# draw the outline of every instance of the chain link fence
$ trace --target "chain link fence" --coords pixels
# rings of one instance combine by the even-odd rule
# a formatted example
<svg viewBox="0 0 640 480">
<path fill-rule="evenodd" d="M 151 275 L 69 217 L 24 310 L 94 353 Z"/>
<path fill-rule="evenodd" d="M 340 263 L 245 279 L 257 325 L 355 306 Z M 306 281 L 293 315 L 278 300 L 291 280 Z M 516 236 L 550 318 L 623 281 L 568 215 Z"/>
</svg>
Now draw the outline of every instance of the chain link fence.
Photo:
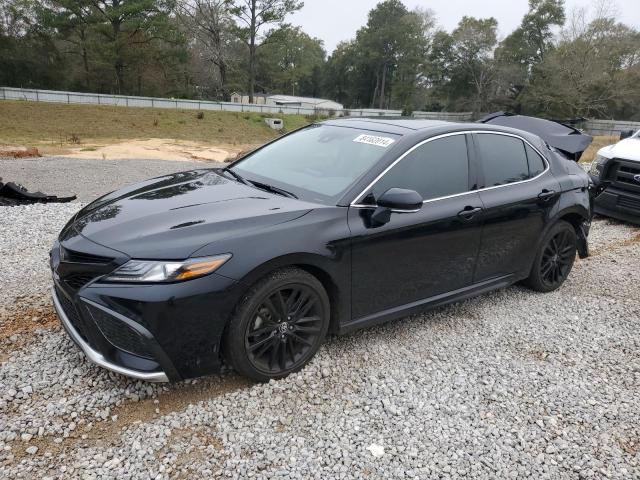
<svg viewBox="0 0 640 480">
<path fill-rule="evenodd" d="M 191 110 L 212 110 L 232 112 L 252 112 L 264 114 L 286 114 L 336 116 L 367 117 L 383 116 L 388 117 L 400 117 L 403 113 L 399 110 L 361 109 L 329 110 L 293 106 L 281 106 L 193 100 L 117 95 L 86 93 L 4 87 L 0 87 L 0 99 L 75 104 L 159 108 Z M 414 117 L 428 119 L 455 121 L 469 121 L 472 117 L 472 113 L 422 112 L 414 112 Z"/>
</svg>

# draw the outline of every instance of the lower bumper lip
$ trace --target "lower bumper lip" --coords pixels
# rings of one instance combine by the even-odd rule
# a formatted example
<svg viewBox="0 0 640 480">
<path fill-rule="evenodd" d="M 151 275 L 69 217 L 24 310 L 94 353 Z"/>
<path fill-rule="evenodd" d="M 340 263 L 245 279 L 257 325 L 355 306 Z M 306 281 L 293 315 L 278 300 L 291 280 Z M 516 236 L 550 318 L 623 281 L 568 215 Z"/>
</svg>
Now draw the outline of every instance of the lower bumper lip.
<svg viewBox="0 0 640 480">
<path fill-rule="evenodd" d="M 82 350 L 90 361 L 100 366 L 116 373 L 140 380 L 151 382 L 169 382 L 167 375 L 163 372 L 142 372 L 126 368 L 108 361 L 103 355 L 95 350 L 82 339 L 71 323 L 64 311 L 57 296 L 55 288 L 52 288 L 52 296 L 55 309 L 65 329 L 73 340 Z"/>
</svg>

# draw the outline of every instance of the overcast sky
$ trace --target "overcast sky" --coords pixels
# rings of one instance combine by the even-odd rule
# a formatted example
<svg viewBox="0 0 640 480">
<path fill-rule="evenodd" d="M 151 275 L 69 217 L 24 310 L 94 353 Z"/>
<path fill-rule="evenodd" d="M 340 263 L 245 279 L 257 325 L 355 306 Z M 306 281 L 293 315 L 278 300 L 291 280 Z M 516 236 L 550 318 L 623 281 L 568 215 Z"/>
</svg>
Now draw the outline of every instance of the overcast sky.
<svg viewBox="0 0 640 480">
<path fill-rule="evenodd" d="M 288 23 L 301 26 L 305 32 L 324 41 L 327 50 L 330 54 L 340 41 L 354 38 L 356 31 L 367 22 L 367 13 L 381 0 L 304 0 L 305 5 L 302 10 L 287 18 Z M 409 10 L 417 6 L 430 8 L 435 11 L 439 25 L 450 32 L 464 15 L 484 18 L 493 16 L 499 21 L 499 37 L 504 37 L 518 26 L 528 7 L 528 0 L 402 0 Z M 616 8 L 621 22 L 640 28 L 640 0 L 615 0 Z M 565 0 L 567 12 L 574 8 L 592 5 L 592 0 Z"/>
</svg>

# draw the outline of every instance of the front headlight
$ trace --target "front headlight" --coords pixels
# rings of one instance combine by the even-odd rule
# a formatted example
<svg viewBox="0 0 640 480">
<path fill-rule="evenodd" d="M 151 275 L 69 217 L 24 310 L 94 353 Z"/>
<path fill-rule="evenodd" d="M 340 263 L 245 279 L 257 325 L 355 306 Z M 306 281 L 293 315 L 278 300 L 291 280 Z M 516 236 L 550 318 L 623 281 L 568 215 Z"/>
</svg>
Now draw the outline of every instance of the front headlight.
<svg viewBox="0 0 640 480">
<path fill-rule="evenodd" d="M 608 160 L 607 158 L 603 156 L 598 154 L 592 162 L 589 172 L 591 174 L 595 176 L 599 176 L 600 174 L 602 169 L 602 165 Z"/>
<path fill-rule="evenodd" d="M 183 261 L 161 261 L 131 260 L 116 270 L 108 276 L 104 278 L 104 281 L 111 282 L 140 282 L 161 283 L 176 282 L 194 279 L 212 273 L 232 257 L 231 253 L 212 257 L 194 258 Z"/>
</svg>

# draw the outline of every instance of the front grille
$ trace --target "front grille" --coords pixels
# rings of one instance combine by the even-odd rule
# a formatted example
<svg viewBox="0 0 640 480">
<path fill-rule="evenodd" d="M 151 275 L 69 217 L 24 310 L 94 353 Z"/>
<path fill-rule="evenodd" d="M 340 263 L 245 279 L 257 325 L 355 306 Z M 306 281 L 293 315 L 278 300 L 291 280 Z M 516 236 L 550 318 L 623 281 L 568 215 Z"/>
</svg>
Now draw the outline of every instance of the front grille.
<svg viewBox="0 0 640 480">
<path fill-rule="evenodd" d="M 64 312 L 75 330 L 79 333 L 83 340 L 88 341 L 87 333 L 85 328 L 84 323 L 80 317 L 76 308 L 70 300 L 61 292 L 59 288 L 56 287 L 56 291 L 57 297 L 61 305 Z"/>
<path fill-rule="evenodd" d="M 74 290 L 78 290 L 82 287 L 90 282 L 99 276 L 94 274 L 72 274 L 65 277 L 64 282 Z"/>
<path fill-rule="evenodd" d="M 618 196 L 618 206 L 625 208 L 636 210 L 640 211 L 640 197 L 639 199 L 622 196 Z"/>
<path fill-rule="evenodd" d="M 640 194 L 640 183 L 634 178 L 636 175 L 640 175 L 640 163 L 615 158 L 608 170 L 607 179 L 612 182 L 612 186 L 618 189 Z"/>
<path fill-rule="evenodd" d="M 633 165 L 634 166 L 626 165 L 621 165 L 620 167 L 620 171 L 623 172 L 635 174 L 640 174 L 640 165 L 637 166 Z"/>
<path fill-rule="evenodd" d="M 147 339 L 130 327 L 124 322 L 95 307 L 91 306 L 90 309 L 93 319 L 103 335 L 112 345 L 119 349 L 144 358 L 153 359 L 152 349 Z"/>
<path fill-rule="evenodd" d="M 61 261 L 69 263 L 99 264 L 108 264 L 113 261 L 113 258 L 105 257 L 67 249 L 61 246 L 60 249 L 60 253 Z"/>
<path fill-rule="evenodd" d="M 103 275 L 107 274 L 114 270 L 116 266 L 114 258 L 96 255 L 88 253 L 68 249 L 61 245 L 59 249 L 60 257 L 60 262 L 57 268 L 57 272 L 64 285 L 74 292 L 77 291 L 92 281 Z"/>
</svg>

